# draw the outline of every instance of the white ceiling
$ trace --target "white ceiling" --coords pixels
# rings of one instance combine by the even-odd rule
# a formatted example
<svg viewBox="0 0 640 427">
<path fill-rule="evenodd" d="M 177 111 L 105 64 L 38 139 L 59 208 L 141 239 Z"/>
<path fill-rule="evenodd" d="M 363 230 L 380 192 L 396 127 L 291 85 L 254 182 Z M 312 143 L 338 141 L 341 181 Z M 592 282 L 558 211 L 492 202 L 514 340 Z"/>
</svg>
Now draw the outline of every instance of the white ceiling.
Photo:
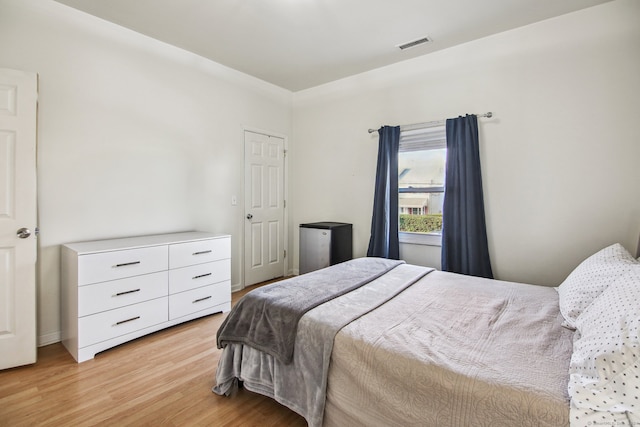
<svg viewBox="0 0 640 427">
<path fill-rule="evenodd" d="M 292 91 L 297 91 L 439 50 L 476 39 L 609 1 L 603 0 L 319 0 L 56 0 L 62 3 L 199 55 Z M 395 46 L 429 35 L 433 42 L 402 51 Z"/>
</svg>

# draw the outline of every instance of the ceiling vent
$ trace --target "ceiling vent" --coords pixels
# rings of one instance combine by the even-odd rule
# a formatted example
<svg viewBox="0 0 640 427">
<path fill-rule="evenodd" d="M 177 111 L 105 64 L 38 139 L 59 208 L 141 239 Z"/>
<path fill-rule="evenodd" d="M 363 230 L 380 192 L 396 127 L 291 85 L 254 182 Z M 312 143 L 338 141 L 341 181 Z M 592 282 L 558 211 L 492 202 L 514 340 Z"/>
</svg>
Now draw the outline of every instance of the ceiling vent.
<svg viewBox="0 0 640 427">
<path fill-rule="evenodd" d="M 397 46 L 399 49 L 404 50 L 415 47 L 416 46 L 432 42 L 432 40 L 427 36 L 414 40 L 409 42 L 398 45 Z"/>
</svg>

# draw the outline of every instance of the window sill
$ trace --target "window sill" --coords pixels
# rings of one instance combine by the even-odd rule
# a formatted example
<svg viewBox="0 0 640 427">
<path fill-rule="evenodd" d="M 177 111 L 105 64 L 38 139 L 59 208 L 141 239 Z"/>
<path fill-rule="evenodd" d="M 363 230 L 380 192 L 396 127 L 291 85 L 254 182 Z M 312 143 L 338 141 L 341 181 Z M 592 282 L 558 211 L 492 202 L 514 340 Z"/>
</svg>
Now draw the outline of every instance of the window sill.
<svg viewBox="0 0 640 427">
<path fill-rule="evenodd" d="M 441 234 L 437 233 L 422 233 L 400 232 L 399 235 L 399 242 L 402 243 L 419 245 L 436 246 L 441 246 L 441 242 L 442 238 Z"/>
</svg>

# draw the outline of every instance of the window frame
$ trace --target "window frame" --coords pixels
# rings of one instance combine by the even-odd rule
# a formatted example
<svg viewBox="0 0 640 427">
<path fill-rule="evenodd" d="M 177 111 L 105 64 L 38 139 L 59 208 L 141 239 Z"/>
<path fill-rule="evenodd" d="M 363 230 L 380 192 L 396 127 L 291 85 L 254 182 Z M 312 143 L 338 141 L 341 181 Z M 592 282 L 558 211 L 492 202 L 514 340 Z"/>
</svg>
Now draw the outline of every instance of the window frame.
<svg viewBox="0 0 640 427">
<path fill-rule="evenodd" d="M 424 125 L 419 125 L 406 129 L 401 129 L 399 152 L 422 151 L 446 148 L 446 130 L 444 122 L 437 122 Z M 422 233 L 399 231 L 399 243 L 403 244 L 407 244 L 431 246 L 442 246 L 442 233 Z M 398 188 L 398 195 L 410 193 L 445 193 L 445 186 L 440 187 L 415 188 Z M 398 208 L 398 215 L 400 215 L 400 208 Z M 445 175 L 446 173 L 446 162 L 445 164 Z"/>
</svg>

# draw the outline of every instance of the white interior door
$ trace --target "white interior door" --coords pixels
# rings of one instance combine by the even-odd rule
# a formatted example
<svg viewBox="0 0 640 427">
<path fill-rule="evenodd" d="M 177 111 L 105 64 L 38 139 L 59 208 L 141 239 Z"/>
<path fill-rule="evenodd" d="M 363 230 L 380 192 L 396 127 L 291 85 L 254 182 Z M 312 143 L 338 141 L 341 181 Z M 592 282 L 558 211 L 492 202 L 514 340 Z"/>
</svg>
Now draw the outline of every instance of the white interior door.
<svg viewBox="0 0 640 427">
<path fill-rule="evenodd" d="M 37 74 L 0 68 L 0 369 L 34 363 L 36 359 L 36 297 L 35 272 L 37 249 L 35 234 L 36 220 L 36 130 Z"/>
<path fill-rule="evenodd" d="M 245 131 L 245 197 L 244 268 L 244 282 L 246 286 L 279 277 L 284 276 L 284 142 L 283 138 Z"/>
</svg>

